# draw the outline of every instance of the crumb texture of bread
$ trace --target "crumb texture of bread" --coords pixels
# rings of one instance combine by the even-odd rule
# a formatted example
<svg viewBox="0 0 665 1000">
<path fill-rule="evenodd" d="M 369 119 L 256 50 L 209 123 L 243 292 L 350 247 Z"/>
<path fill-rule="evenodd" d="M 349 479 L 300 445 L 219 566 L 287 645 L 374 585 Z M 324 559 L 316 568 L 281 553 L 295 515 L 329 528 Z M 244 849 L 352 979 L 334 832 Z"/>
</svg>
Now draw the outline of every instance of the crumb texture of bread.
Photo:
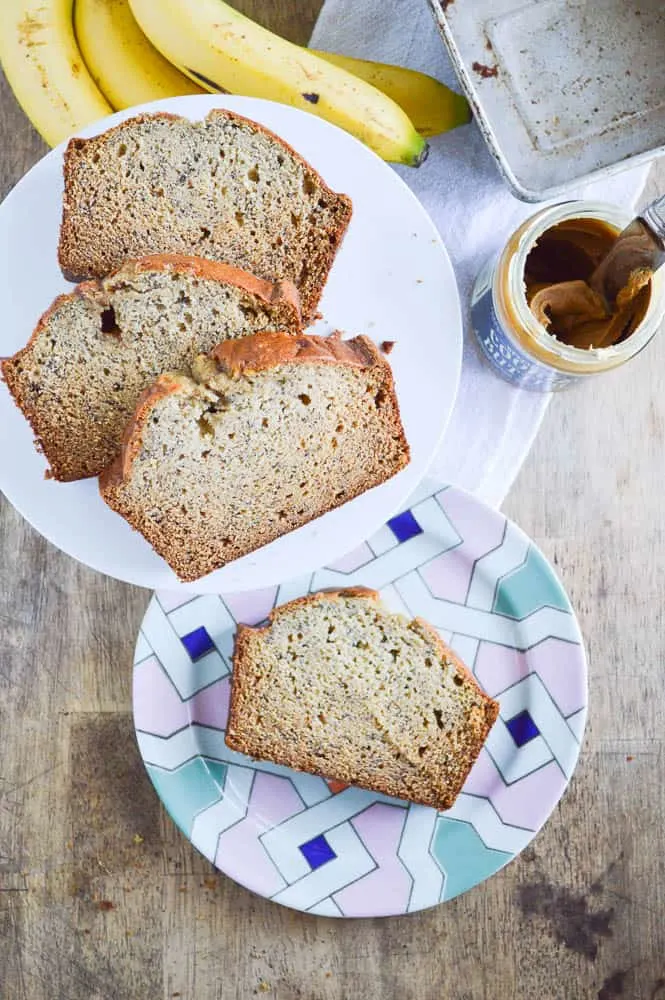
<svg viewBox="0 0 665 1000">
<path fill-rule="evenodd" d="M 64 482 L 97 475 L 116 457 L 126 424 L 134 412 L 140 393 L 162 373 L 172 369 L 188 371 L 198 354 L 207 351 L 224 339 L 241 337 L 258 331 L 279 329 L 295 335 L 301 331 L 297 289 L 289 283 L 273 284 L 226 265 L 181 255 L 161 255 L 128 262 L 107 279 L 83 283 L 71 294 L 59 297 L 41 320 L 26 347 L 2 363 L 3 376 L 14 398 L 32 426 L 53 478 Z"/>
<path fill-rule="evenodd" d="M 176 374 L 163 376 L 145 393 L 127 430 L 121 455 L 99 480 L 102 497 L 152 544 L 182 580 L 194 580 L 304 524 L 392 477 L 409 462 L 409 449 L 403 431 L 390 368 L 369 339 L 360 336 L 340 344 L 337 338 L 261 333 L 238 341 L 229 364 L 224 345 L 195 361 L 191 378 Z"/>
<path fill-rule="evenodd" d="M 262 629 L 239 626 L 236 638 L 231 703 L 226 739 L 228 746 L 259 760 L 266 760 L 440 809 L 451 808 L 497 717 L 500 705 L 484 693 L 473 676 L 428 623 L 388 611 L 374 591 L 351 590 L 321 592 L 277 608 Z"/>
<path fill-rule="evenodd" d="M 331 191 L 319 174 L 283 141 L 263 127 L 231 112 L 218 110 L 199 123 L 166 114 L 141 114 L 92 139 L 71 139 L 64 156 L 65 189 L 58 261 L 65 275 L 75 280 L 104 276 L 128 258 L 166 252 L 193 254 L 229 263 L 269 280 L 290 279 L 299 289 L 305 319 L 313 316 L 329 271 L 353 212 L 349 197 Z"/>
</svg>

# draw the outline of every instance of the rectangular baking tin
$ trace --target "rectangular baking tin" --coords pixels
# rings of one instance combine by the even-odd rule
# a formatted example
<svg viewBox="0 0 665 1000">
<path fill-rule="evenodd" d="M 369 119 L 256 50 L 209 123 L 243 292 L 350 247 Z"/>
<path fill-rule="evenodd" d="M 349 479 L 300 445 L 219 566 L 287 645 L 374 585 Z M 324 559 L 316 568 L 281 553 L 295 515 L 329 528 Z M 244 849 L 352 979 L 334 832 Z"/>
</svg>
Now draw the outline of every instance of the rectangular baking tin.
<svg viewBox="0 0 665 1000">
<path fill-rule="evenodd" d="M 665 3 L 658 0 L 468 0 L 429 0 L 442 36 L 489 147 L 513 192 L 523 201 L 538 201 L 564 193 L 570 184 L 619 170 L 665 153 Z"/>
</svg>

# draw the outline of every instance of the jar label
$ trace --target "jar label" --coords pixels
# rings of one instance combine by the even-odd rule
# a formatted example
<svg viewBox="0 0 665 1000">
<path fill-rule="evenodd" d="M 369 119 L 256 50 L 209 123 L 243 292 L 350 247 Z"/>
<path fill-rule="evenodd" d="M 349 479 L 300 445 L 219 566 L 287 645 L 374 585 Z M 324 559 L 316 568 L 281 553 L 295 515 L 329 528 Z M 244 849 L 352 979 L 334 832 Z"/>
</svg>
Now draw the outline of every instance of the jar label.
<svg viewBox="0 0 665 1000">
<path fill-rule="evenodd" d="M 480 273 L 472 294 L 471 309 L 472 327 L 479 345 L 488 361 L 504 378 L 521 387 L 533 390 L 550 391 L 579 380 L 580 376 L 561 372 L 531 357 L 518 345 L 512 339 L 501 323 L 495 309 L 492 290 L 493 262 L 490 262 Z"/>
</svg>

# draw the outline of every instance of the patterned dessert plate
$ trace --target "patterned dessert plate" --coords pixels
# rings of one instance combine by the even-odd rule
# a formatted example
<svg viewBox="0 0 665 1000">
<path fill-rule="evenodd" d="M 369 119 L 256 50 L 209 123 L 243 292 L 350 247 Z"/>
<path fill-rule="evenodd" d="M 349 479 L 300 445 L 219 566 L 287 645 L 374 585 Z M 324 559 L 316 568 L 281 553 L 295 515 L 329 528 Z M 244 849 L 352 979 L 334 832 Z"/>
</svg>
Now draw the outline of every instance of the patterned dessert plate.
<svg viewBox="0 0 665 1000">
<path fill-rule="evenodd" d="M 134 720 L 140 751 L 158 794 L 180 829 L 212 863 L 242 885 L 276 902 L 318 915 L 355 917 L 401 914 L 427 908 L 464 892 L 499 870 L 525 847 L 547 819 L 568 784 L 577 760 L 586 719 L 587 688 L 586 661 L 578 624 L 560 582 L 540 551 L 516 525 L 463 491 L 426 482 L 405 508 L 365 543 L 334 564 L 280 586 L 244 593 L 190 597 L 183 592 L 155 594 L 144 618 L 136 648 L 133 691 Z M 483 688 L 500 702 L 500 716 L 454 807 L 445 813 L 254 760 L 226 748 L 224 736 L 230 689 L 231 656 L 236 623 L 258 624 L 274 606 L 321 588 L 361 584 L 378 589 L 390 608 L 430 620 L 472 670 Z"/>
</svg>

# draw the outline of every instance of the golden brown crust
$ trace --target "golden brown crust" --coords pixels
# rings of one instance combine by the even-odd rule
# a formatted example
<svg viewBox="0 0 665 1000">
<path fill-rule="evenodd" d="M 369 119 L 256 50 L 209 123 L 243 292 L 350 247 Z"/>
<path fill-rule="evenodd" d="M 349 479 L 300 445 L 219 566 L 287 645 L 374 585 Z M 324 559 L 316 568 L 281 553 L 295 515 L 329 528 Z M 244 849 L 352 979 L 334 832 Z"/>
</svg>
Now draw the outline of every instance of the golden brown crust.
<svg viewBox="0 0 665 1000">
<path fill-rule="evenodd" d="M 49 467 L 45 474 L 45 478 L 53 478 L 62 482 L 72 481 L 80 477 L 71 474 L 67 461 L 60 461 L 59 455 L 47 453 L 48 449 L 46 438 L 48 428 L 37 411 L 28 404 L 23 392 L 19 375 L 19 367 L 24 358 L 28 356 L 37 340 L 47 327 L 52 317 L 62 305 L 71 299 L 72 293 L 59 295 L 41 316 L 26 345 L 12 356 L 3 358 L 0 364 L 3 380 L 7 386 L 16 404 L 27 420 L 35 436 L 35 444 L 38 450 L 47 456 Z M 96 288 L 99 282 L 93 281 L 86 284 Z"/>
<path fill-rule="evenodd" d="M 380 601 L 379 592 L 371 588 L 360 586 L 351 586 L 347 587 L 339 587 L 325 588 L 319 591 L 296 598 L 282 605 L 275 607 L 269 614 L 265 625 L 250 626 L 240 625 L 238 629 L 247 629 L 255 634 L 269 631 L 272 624 L 282 615 L 290 612 L 295 608 L 314 603 L 318 601 L 338 597 L 362 597 L 376 601 Z"/>
<path fill-rule="evenodd" d="M 155 405 L 162 399 L 179 391 L 182 385 L 181 380 L 169 372 L 160 376 L 153 384 L 142 392 L 138 398 L 134 415 L 125 428 L 117 458 L 99 475 L 99 490 L 102 495 L 120 485 L 130 473 L 132 464 L 141 449 L 143 430 Z"/>
<path fill-rule="evenodd" d="M 455 668 L 456 672 L 464 678 L 465 686 L 475 688 L 482 700 L 482 706 L 473 706 L 470 715 L 477 710 L 482 712 L 482 720 L 467 720 L 480 723 L 471 727 L 472 734 L 458 755 L 457 788 L 452 791 L 413 792 L 392 781 L 380 772 L 369 782 L 350 775 L 342 765 L 334 774 L 321 775 L 352 785 L 439 809 L 448 809 L 453 805 L 475 762 L 499 713 L 500 704 L 484 692 L 471 672 L 429 623 L 420 618 L 416 618 L 408 625 L 432 641 L 440 657 Z M 365 597 L 380 603 L 380 594 L 368 588 L 352 587 L 318 592 L 294 600 L 272 610 L 265 625 L 252 627 L 241 625 L 237 627 L 233 657 L 233 680 L 225 741 L 230 748 L 251 756 L 255 755 L 251 740 L 244 735 L 239 724 L 242 702 L 254 697 L 258 679 L 253 666 L 252 645 L 270 630 L 276 620 L 298 608 L 333 597 Z M 300 770 L 304 769 L 302 760 L 287 752 L 280 753 L 279 748 L 271 747 L 270 761 Z"/>
<path fill-rule="evenodd" d="M 225 743 L 232 749 L 242 753 L 247 753 L 242 740 L 233 730 L 233 722 L 237 717 L 240 707 L 240 701 L 244 694 L 241 690 L 240 685 L 234 683 L 232 678 L 228 715 L 225 736 Z M 249 649 L 250 643 L 257 632 L 264 632 L 270 627 L 257 628 L 239 624 L 236 629 L 232 659 L 234 674 L 236 665 L 240 663 L 250 662 Z M 273 609 L 269 617 L 269 621 L 273 622 L 273 616 L 278 609 Z M 300 598 L 301 602 L 307 598 Z"/>
<path fill-rule="evenodd" d="M 217 345 L 209 355 L 215 362 L 219 370 L 235 378 L 247 373 L 255 373 L 281 365 L 302 363 L 343 364 L 360 368 L 364 368 L 382 361 L 372 342 L 363 335 L 344 342 L 338 334 L 325 338 L 313 335 L 300 335 L 296 337 L 283 332 L 268 332 L 254 334 L 235 341 L 226 341 Z"/>
<path fill-rule="evenodd" d="M 417 617 L 413 621 L 432 641 L 438 649 L 441 655 L 454 664 L 458 674 L 463 676 L 467 683 L 473 685 L 483 696 L 484 719 L 477 737 L 480 747 L 484 746 L 490 731 L 499 714 L 500 704 L 485 693 L 480 686 L 474 675 L 452 649 L 444 643 L 436 629 L 424 619 Z M 479 750 L 474 747 L 469 754 L 461 785 L 466 781 L 467 777 L 477 758 Z M 443 807 L 450 808 L 458 795 L 454 795 Z"/>
<path fill-rule="evenodd" d="M 149 272 L 169 272 L 174 271 L 204 280 L 211 280 L 234 285 L 268 305 L 273 305 L 282 302 L 291 306 L 300 317 L 300 300 L 298 290 L 292 282 L 285 280 L 274 282 L 259 278 L 243 269 L 222 262 L 196 256 L 177 253 L 152 254 L 126 261 L 105 280 L 113 282 L 114 277 Z M 81 289 L 98 284 L 95 280 L 81 283 L 77 288 Z"/>
</svg>

